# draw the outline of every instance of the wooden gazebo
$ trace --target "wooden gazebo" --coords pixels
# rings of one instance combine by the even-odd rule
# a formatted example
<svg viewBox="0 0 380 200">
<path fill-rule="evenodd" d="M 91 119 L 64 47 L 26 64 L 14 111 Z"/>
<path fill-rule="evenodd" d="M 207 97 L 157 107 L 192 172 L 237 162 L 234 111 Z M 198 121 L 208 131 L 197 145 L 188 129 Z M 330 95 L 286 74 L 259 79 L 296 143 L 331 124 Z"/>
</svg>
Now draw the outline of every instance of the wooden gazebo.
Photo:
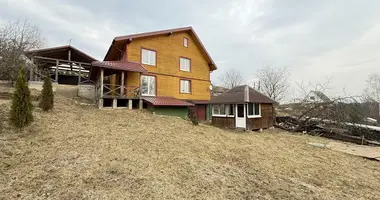
<svg viewBox="0 0 380 200">
<path fill-rule="evenodd" d="M 25 54 L 33 63 L 36 67 L 31 69 L 29 73 L 29 81 L 38 81 L 43 79 L 43 70 L 49 69 L 51 76 L 52 80 L 57 83 L 70 84 L 74 85 L 78 84 L 78 85 L 84 82 L 88 82 L 91 75 L 91 63 L 97 60 L 76 48 L 70 45 L 66 45 L 57 47 L 34 50 L 26 52 Z M 75 77 L 76 80 L 71 79 L 66 81 L 65 79 L 59 80 L 60 75 L 68 77 Z"/>
</svg>

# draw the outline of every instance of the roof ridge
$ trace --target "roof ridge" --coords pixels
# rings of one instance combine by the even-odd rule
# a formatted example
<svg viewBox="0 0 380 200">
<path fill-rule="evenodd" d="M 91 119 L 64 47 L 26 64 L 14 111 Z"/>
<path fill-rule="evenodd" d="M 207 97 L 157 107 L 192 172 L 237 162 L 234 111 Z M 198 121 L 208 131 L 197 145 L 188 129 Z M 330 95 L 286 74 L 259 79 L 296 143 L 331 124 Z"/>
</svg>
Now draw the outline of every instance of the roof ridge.
<svg viewBox="0 0 380 200">
<path fill-rule="evenodd" d="M 118 41 L 119 40 L 124 40 L 124 38 L 127 39 L 130 37 L 142 35 L 152 35 L 164 33 L 174 31 L 172 32 L 176 32 L 190 30 L 192 29 L 192 26 L 187 26 L 189 27 L 183 27 L 177 28 L 167 29 L 156 31 L 150 31 L 137 33 L 125 35 L 120 36 L 116 36 L 114 39 Z"/>
</svg>

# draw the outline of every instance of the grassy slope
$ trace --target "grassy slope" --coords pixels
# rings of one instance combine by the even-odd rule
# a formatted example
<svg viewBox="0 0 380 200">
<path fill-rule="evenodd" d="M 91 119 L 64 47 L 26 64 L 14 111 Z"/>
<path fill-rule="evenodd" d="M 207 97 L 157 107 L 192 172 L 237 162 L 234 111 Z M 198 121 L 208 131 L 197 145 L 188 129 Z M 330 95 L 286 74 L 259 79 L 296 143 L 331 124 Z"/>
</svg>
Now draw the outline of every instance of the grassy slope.
<svg viewBox="0 0 380 200">
<path fill-rule="evenodd" d="M 298 136 L 279 133 L 237 133 L 204 125 L 194 126 L 189 122 L 177 118 L 151 115 L 142 111 L 116 110 L 101 110 L 74 105 L 71 101 L 58 98 L 54 111 L 47 113 L 36 112 L 36 122 L 22 134 L 0 133 L 0 198 L 7 199 L 17 197 L 28 199 L 48 198 L 59 199 L 180 199 L 311 199 L 374 199 L 380 196 L 380 163 L 328 150 L 311 147 L 306 142 L 324 140 L 307 136 Z"/>
</svg>

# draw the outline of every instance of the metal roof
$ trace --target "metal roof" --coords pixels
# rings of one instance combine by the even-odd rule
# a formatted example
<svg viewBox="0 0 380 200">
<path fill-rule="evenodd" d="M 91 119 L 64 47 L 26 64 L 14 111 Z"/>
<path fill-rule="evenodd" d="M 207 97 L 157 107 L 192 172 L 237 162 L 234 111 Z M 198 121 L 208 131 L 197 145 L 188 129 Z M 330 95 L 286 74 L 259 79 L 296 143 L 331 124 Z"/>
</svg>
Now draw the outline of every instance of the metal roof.
<svg viewBox="0 0 380 200">
<path fill-rule="evenodd" d="M 110 69 L 125 71 L 141 72 L 142 73 L 147 72 L 147 71 L 141 63 L 134 62 L 128 61 L 94 61 L 93 63 L 92 61 L 92 66 Z"/>
<path fill-rule="evenodd" d="M 119 42 L 123 42 L 132 41 L 132 39 L 141 38 L 146 37 L 159 35 L 170 34 L 177 32 L 190 31 L 194 36 L 196 40 L 199 44 L 204 52 L 206 56 L 210 61 L 210 67 L 212 70 L 216 70 L 217 68 L 215 63 L 212 59 L 210 55 L 207 51 L 205 47 L 196 33 L 191 26 L 189 27 L 178 28 L 165 30 L 150 32 L 141 33 L 128 35 L 115 37 L 104 59 L 105 61 L 106 59 L 108 54 L 115 43 Z"/>
<path fill-rule="evenodd" d="M 277 102 L 259 92 L 255 90 L 247 85 L 242 85 L 233 88 L 224 93 L 214 97 L 207 103 L 212 104 L 227 104 L 244 103 L 248 102 L 253 103 L 269 103 L 273 104 Z"/>
<path fill-rule="evenodd" d="M 32 50 L 25 52 L 25 55 L 30 58 L 33 56 L 38 56 L 51 58 L 56 59 L 68 60 L 68 55 L 69 49 L 71 52 L 71 61 L 76 61 L 81 62 L 90 63 L 97 60 L 80 50 L 70 45 L 63 45 L 65 46 L 60 46 L 49 48 L 47 48 Z"/>
<path fill-rule="evenodd" d="M 194 106 L 194 104 L 187 102 L 183 100 L 177 99 L 173 97 L 161 96 L 155 97 L 157 96 L 152 96 L 154 97 L 143 97 L 143 100 L 154 105 L 155 106 Z"/>
</svg>

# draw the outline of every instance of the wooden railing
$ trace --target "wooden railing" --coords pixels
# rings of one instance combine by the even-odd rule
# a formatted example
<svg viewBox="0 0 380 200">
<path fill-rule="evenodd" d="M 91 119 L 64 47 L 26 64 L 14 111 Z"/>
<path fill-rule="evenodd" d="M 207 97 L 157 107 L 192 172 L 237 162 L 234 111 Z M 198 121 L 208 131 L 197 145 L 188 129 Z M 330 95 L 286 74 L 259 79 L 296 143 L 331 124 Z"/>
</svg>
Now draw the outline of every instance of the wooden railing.
<svg viewBox="0 0 380 200">
<path fill-rule="evenodd" d="M 103 94 L 101 94 L 101 89 L 99 83 L 96 87 L 96 96 L 100 98 L 106 96 L 111 97 L 115 97 L 115 98 L 119 97 L 130 98 L 139 98 L 140 96 L 140 92 L 139 87 L 133 86 L 124 86 L 112 84 L 103 84 Z"/>
</svg>

